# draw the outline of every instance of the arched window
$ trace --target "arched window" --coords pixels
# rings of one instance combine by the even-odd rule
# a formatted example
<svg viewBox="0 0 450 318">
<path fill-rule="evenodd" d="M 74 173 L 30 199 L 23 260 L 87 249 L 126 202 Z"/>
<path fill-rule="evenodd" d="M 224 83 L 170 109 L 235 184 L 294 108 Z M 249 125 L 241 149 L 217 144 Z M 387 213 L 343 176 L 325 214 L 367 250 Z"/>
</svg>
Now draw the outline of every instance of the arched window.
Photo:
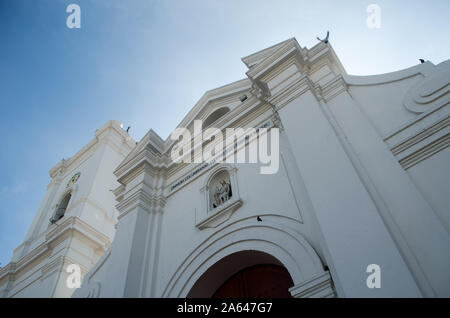
<svg viewBox="0 0 450 318">
<path fill-rule="evenodd" d="M 215 111 L 206 118 L 203 123 L 203 129 L 207 128 L 208 127 L 213 123 L 216 121 L 230 110 L 228 107 L 224 107 L 220 108 Z"/>
<path fill-rule="evenodd" d="M 53 224 L 63 217 L 67 208 L 68 205 L 71 198 L 71 192 L 68 192 L 62 199 L 58 205 L 57 204 L 56 210 L 53 216 L 51 217 L 50 222 L 52 224 Z"/>
<path fill-rule="evenodd" d="M 226 170 L 219 170 L 210 181 L 208 186 L 210 199 L 209 198 L 210 205 L 209 209 L 213 209 L 223 204 L 227 201 L 231 199 L 233 192 L 231 184 L 229 172 Z"/>
</svg>

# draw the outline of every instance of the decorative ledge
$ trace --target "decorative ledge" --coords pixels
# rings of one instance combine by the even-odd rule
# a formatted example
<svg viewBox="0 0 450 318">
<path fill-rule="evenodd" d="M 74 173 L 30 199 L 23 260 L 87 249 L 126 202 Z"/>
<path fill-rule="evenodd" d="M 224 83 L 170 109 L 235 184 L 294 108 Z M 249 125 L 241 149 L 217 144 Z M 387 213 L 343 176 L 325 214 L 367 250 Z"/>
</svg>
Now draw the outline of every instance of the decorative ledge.
<svg viewBox="0 0 450 318">
<path fill-rule="evenodd" d="M 232 199 L 218 207 L 211 210 L 207 213 L 207 216 L 196 223 L 197 228 L 201 230 L 205 228 L 214 228 L 228 220 L 231 216 L 243 203 L 242 199 L 238 199 L 232 200 Z"/>
<path fill-rule="evenodd" d="M 326 271 L 290 288 L 289 290 L 292 296 L 296 298 L 332 298 L 336 297 L 334 290 L 332 286 L 332 282 L 331 277 L 328 271 Z"/>
</svg>

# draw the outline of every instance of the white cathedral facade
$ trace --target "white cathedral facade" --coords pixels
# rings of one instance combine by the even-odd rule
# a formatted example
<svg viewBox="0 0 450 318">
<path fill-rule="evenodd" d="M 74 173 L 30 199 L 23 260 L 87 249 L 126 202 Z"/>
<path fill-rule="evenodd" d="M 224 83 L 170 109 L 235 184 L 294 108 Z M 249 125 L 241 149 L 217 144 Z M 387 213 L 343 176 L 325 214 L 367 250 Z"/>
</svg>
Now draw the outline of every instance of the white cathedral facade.
<svg viewBox="0 0 450 318">
<path fill-rule="evenodd" d="M 241 59 L 248 68 L 242 80 L 206 92 L 179 125 L 192 131 L 195 119 L 223 130 L 228 127 L 275 127 L 279 129 L 279 168 L 275 174 L 260 174 L 260 164 L 230 163 L 175 163 L 170 155 L 175 143 L 172 139 L 163 140 L 152 129 L 137 144 L 118 121 L 111 121 L 96 131 L 94 139 L 68 160 L 63 160 L 50 170 L 51 183 L 23 243 L 15 249 L 12 261 L 0 270 L 0 297 L 450 297 L 450 188 L 449 109 L 450 60 L 437 65 L 427 62 L 397 72 L 371 76 L 352 76 L 347 74 L 329 43 L 320 42 L 310 49 L 301 46 L 293 38 Z M 82 283 L 78 289 L 67 283 L 73 272 L 67 270 L 74 263 L 81 269 Z M 370 286 L 371 268 L 375 268 L 378 284 Z M 235 151 L 245 151 L 254 141 L 250 138 Z"/>
</svg>

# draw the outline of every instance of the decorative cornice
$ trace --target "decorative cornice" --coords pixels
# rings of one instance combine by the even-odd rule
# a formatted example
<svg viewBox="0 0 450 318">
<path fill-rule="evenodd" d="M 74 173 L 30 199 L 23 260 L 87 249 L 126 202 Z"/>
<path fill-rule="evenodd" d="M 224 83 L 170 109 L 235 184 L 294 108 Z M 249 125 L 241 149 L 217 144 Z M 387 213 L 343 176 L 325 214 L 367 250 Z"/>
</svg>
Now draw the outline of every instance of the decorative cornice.
<svg viewBox="0 0 450 318">
<path fill-rule="evenodd" d="M 291 39 L 286 40 L 276 44 L 257 52 L 242 58 L 242 62 L 250 69 L 251 68 L 265 58 L 270 55 L 288 42 L 294 39 L 295 38 L 291 38 Z"/>
<path fill-rule="evenodd" d="M 118 166 L 114 172 L 116 175 L 120 175 L 125 166 L 129 165 L 130 161 L 131 161 L 140 153 L 141 153 L 147 149 L 156 155 L 160 155 L 164 152 L 165 146 L 164 142 L 160 136 L 155 132 L 151 128 L 144 137 L 137 144 L 134 148 L 122 161 Z"/>
<path fill-rule="evenodd" d="M 152 176 L 157 176 L 164 173 L 168 179 L 176 172 L 178 172 L 186 167 L 184 164 L 176 163 L 171 160 L 170 153 L 164 150 L 165 154 L 161 154 L 156 152 L 145 143 L 145 137 L 142 142 L 121 164 L 114 172 L 121 184 L 125 185 L 142 173 L 144 169 Z M 267 118 L 260 119 L 261 115 L 270 109 L 261 105 L 261 101 L 250 95 L 247 100 L 237 107 L 229 112 L 216 123 L 224 132 L 227 127 L 245 127 L 253 120 L 259 120 L 255 122 L 251 126 L 259 125 L 261 120 L 267 120 Z M 191 142 L 196 137 L 191 135 Z"/>
<path fill-rule="evenodd" d="M 50 169 L 49 174 L 52 179 L 56 177 L 58 173 L 64 173 L 66 169 L 80 158 L 84 156 L 87 152 L 97 145 L 102 138 L 104 134 L 107 130 L 111 130 L 120 136 L 122 140 L 124 145 L 130 150 L 135 146 L 135 142 L 129 134 L 122 128 L 122 124 L 118 121 L 112 120 L 107 123 L 97 130 L 95 134 L 95 138 L 93 139 L 86 145 L 74 155 L 68 159 L 63 159 L 57 164 L 52 168 Z"/>
<path fill-rule="evenodd" d="M 145 147 L 127 162 L 119 168 L 114 172 L 117 177 L 118 181 L 122 184 L 126 184 L 128 183 L 144 171 L 149 174 L 154 176 L 157 175 L 158 171 L 163 170 L 167 167 L 167 164 L 165 158 L 151 151 L 151 148 Z"/>
<path fill-rule="evenodd" d="M 305 281 L 290 288 L 289 290 L 292 296 L 296 298 L 332 298 L 336 297 L 332 284 L 331 276 L 328 271 L 326 271 Z"/>
<path fill-rule="evenodd" d="M 385 84 L 413 77 L 419 75 L 426 76 L 434 72 L 436 66 L 429 62 L 425 62 L 427 63 L 420 64 L 401 70 L 393 72 L 382 74 L 363 76 L 359 75 L 349 75 L 343 74 L 344 78 L 347 84 L 353 86 L 368 86 Z"/>
<path fill-rule="evenodd" d="M 405 170 L 406 170 L 426 159 L 431 156 L 449 147 L 450 143 L 450 133 L 447 134 L 423 147 L 399 160 L 399 162 Z"/>
<path fill-rule="evenodd" d="M 110 242 L 109 238 L 104 235 L 83 221 L 76 217 L 70 217 L 59 225 L 53 225 L 45 233 L 45 241 L 29 252 L 16 262 L 12 262 L 10 263 L 0 270 L 0 280 L 4 280 L 7 276 L 10 281 L 16 281 L 16 277 L 23 275 L 22 271 L 35 261 L 45 255 L 51 252 L 54 246 L 53 245 L 58 239 L 69 233 L 77 233 L 82 235 L 91 242 L 98 246 L 103 251 L 107 249 L 111 242 Z M 67 261 L 71 262 L 71 258 L 58 258 L 43 266 L 42 269 L 42 274 L 45 275 L 56 266 Z M 87 269 L 83 268 L 84 272 L 87 272 Z"/>
<path fill-rule="evenodd" d="M 333 79 L 326 83 L 327 84 L 317 86 L 316 93 L 317 91 L 317 95 L 321 96 L 326 103 L 341 93 L 348 90 L 348 87 L 346 82 L 345 81 L 343 76 L 339 74 L 339 75 L 335 76 Z"/>
<path fill-rule="evenodd" d="M 266 103 L 274 107 L 275 117 L 277 117 L 276 111 L 293 99 L 310 90 L 315 96 L 320 89 L 326 99 L 331 98 L 347 87 L 341 76 L 323 87 L 316 87 L 307 75 L 316 65 L 317 67 L 332 63 L 336 60 L 336 69 L 342 68 L 330 45 L 319 43 L 311 49 L 301 48 L 296 39 L 292 38 L 269 48 L 246 57 L 242 59 L 250 68 L 247 73 L 248 78 L 207 92 L 205 94 L 177 127 L 189 127 L 195 118 L 203 118 L 218 107 L 225 106 L 232 102 L 240 92 L 246 91 L 250 95 L 248 99 L 234 107 L 216 122 L 216 126 L 222 129 L 231 126 L 245 116 L 249 116 L 247 112 Z M 169 138 L 164 142 L 157 134 L 150 130 L 142 139 L 135 148 L 122 162 L 114 172 L 121 184 L 126 184 L 135 177 L 144 161 L 148 163 L 156 174 L 163 170 L 169 178 L 176 171 L 183 169 L 184 165 L 174 163 L 170 158 L 170 151 L 175 142 Z M 272 88 L 270 93 L 267 82 L 279 75 L 294 64 L 299 71 L 281 81 L 283 85 L 277 85 L 276 89 Z M 216 102 L 220 103 L 213 107 L 211 103 Z M 282 127 L 281 122 L 278 120 L 278 126 Z M 192 139 L 186 142 L 192 143 Z"/>
<path fill-rule="evenodd" d="M 237 209 L 242 206 L 243 202 L 241 199 L 236 199 L 225 203 L 225 204 L 218 207 L 208 212 L 208 216 L 197 223 L 196 226 L 201 230 L 205 228 L 214 228 L 228 220 Z"/>
<path fill-rule="evenodd" d="M 429 113 L 422 115 L 420 119 L 409 125 L 397 133 L 389 136 L 385 141 L 389 146 L 392 152 L 404 169 L 408 169 L 427 158 L 449 146 L 450 124 L 450 118 L 448 115 L 443 117 L 437 115 L 444 115 L 448 113 L 448 109 L 442 109 L 441 113 Z"/>
<path fill-rule="evenodd" d="M 275 95 L 267 99 L 271 103 L 277 107 L 277 111 L 281 109 L 289 103 L 308 91 L 310 91 L 315 95 L 314 85 L 311 81 L 307 76 L 304 75 L 297 79 Z"/>
<path fill-rule="evenodd" d="M 166 198 L 161 195 L 151 195 L 147 193 L 144 189 L 140 188 L 133 193 L 128 195 L 121 200 L 116 206 L 120 213 L 118 217 L 119 220 L 132 211 L 136 208 L 139 207 L 148 212 L 149 213 L 153 212 L 158 213 L 162 212 L 164 207 L 166 203 Z"/>
<path fill-rule="evenodd" d="M 3 274 L 4 275 L 9 275 L 11 280 L 15 280 L 16 275 L 20 274 L 21 271 L 28 266 L 28 265 L 47 253 L 51 251 L 48 244 L 41 244 L 30 252 L 28 253 L 19 260 L 17 262 L 13 262 L 9 263 L 5 268 L 7 268 L 7 272 L 3 273 L 3 267 L 0 273 L 0 280 L 4 278 Z M 7 266 L 10 264 L 12 266 Z"/>
<path fill-rule="evenodd" d="M 62 269 L 66 266 L 73 264 L 78 264 L 76 265 L 80 266 L 82 276 L 88 272 L 88 269 L 71 258 L 67 256 L 60 255 L 55 258 L 43 266 L 41 268 L 41 278 L 40 276 L 41 281 L 48 277 L 49 276 L 54 272 Z"/>
<path fill-rule="evenodd" d="M 218 154 L 216 158 L 214 158 L 210 161 L 197 164 L 188 164 L 190 169 L 174 180 L 167 181 L 166 196 L 168 197 L 185 186 L 191 182 L 195 180 L 214 167 L 218 164 L 216 161 L 217 157 L 221 158 L 223 154 Z M 233 145 L 229 147 L 224 150 L 225 154 L 224 161 L 226 161 L 226 158 L 231 155 L 235 155 L 239 150 L 245 147 L 257 137 L 256 129 L 264 128 L 269 129 L 275 126 L 277 122 L 275 117 L 272 114 L 269 118 L 262 123 L 257 125 L 255 129 L 255 134 L 247 139 L 238 140 L 238 145 L 235 149 Z"/>
<path fill-rule="evenodd" d="M 442 63 L 436 67 L 436 71 L 422 79 L 411 87 L 405 96 L 403 104 L 409 111 L 420 114 L 430 109 L 444 106 L 450 103 L 450 61 Z"/>
<path fill-rule="evenodd" d="M 230 95 L 249 90 L 251 86 L 251 81 L 247 78 L 241 80 L 210 90 L 205 93 L 191 110 L 185 117 L 177 127 L 188 127 L 191 122 L 196 118 L 199 112 L 210 102 Z M 170 147 L 171 140 L 167 137 L 166 143 L 166 147 Z"/>
<path fill-rule="evenodd" d="M 302 55 L 302 50 L 295 39 L 291 39 L 282 46 L 276 50 L 273 54 L 267 57 L 249 70 L 246 74 L 253 81 L 258 80 L 262 75 L 266 73 L 276 65 L 280 64 L 285 60 L 291 57 L 295 57 L 299 65 L 304 65 L 306 56 Z"/>
<path fill-rule="evenodd" d="M 405 139 L 391 147 L 391 150 L 394 155 L 398 155 L 430 137 L 438 133 L 446 128 L 450 126 L 450 117 L 445 117 L 447 118 L 442 119 L 430 126 L 425 128 L 418 133 Z"/>
<path fill-rule="evenodd" d="M 77 217 L 71 217 L 68 218 L 62 223 L 58 225 L 56 224 L 50 226 L 48 231 L 45 237 L 47 244 L 51 244 L 51 242 L 64 235 L 76 232 L 83 235 L 91 241 L 95 243 L 99 246 L 104 250 L 109 246 L 111 242 L 109 238 L 88 224 Z"/>
</svg>

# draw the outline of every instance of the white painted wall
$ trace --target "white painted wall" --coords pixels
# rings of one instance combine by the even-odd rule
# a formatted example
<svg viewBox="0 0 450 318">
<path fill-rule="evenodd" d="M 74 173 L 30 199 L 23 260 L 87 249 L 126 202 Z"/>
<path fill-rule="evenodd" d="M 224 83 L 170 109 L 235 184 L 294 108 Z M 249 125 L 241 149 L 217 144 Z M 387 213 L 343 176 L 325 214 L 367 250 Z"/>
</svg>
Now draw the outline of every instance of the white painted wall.
<svg viewBox="0 0 450 318">
<path fill-rule="evenodd" d="M 291 292 L 294 297 L 450 297 L 449 205 L 448 196 L 450 185 L 448 135 L 448 92 L 442 89 L 450 81 L 449 62 L 434 65 L 428 62 L 399 72 L 368 77 L 348 76 L 330 46 L 320 43 L 308 50 L 300 47 L 294 38 L 242 59 L 250 68 L 246 74 L 248 78 L 208 92 L 199 100 L 179 126 L 191 127 L 194 119 L 206 118 L 217 109 L 225 106 L 232 109 L 213 124 L 223 128 L 230 126 L 258 127 L 269 121 L 280 128 L 280 170 L 274 175 L 262 175 L 257 164 L 219 164 L 207 167 L 173 190 L 172 186 L 202 165 L 173 166 L 169 159 L 171 140 L 164 141 L 151 130 L 127 158 L 120 150 L 120 134 L 113 134 L 98 145 L 93 166 L 84 168 L 97 173 L 89 180 L 90 190 L 81 189 L 78 195 L 88 200 L 71 212 L 108 238 L 115 234 L 108 219 L 114 216 L 113 188 L 116 196 L 119 222 L 113 243 L 84 278 L 83 286 L 75 292 L 74 297 L 186 297 L 199 278 L 211 267 L 225 257 L 241 251 L 258 251 L 269 255 L 287 268 L 294 282 Z M 210 211 L 207 199 L 208 181 L 218 169 L 228 170 L 234 197 L 226 204 Z M 381 267 L 382 289 L 369 289 L 366 284 L 368 264 L 377 264 Z M 87 247 L 82 254 L 91 254 L 84 261 L 100 258 Z M 228 278 L 217 272 L 214 282 L 219 285 Z M 235 271 L 250 263 L 237 261 L 232 263 Z M 236 102 L 244 92 L 248 97 L 245 102 Z M 80 258 L 72 248 L 70 258 Z"/>
<path fill-rule="evenodd" d="M 115 208 L 115 198 L 111 191 L 119 185 L 113 173 L 114 168 L 119 164 L 134 146 L 134 142 L 117 121 L 111 121 L 96 131 L 96 138 L 71 158 L 60 163 L 50 171 L 52 179 L 40 208 L 27 234 L 25 242 L 15 250 L 12 261 L 0 271 L 0 294 L 5 297 L 70 297 L 74 290 L 67 287 L 66 282 L 68 275 L 65 268 L 70 264 L 79 264 L 83 275 L 97 262 L 114 237 L 115 231 L 114 227 L 117 221 L 117 212 Z M 63 218 L 53 225 L 48 221 L 55 211 L 56 205 L 68 190 L 71 190 L 72 196 Z M 80 172 L 80 177 L 71 189 L 67 187 L 68 182 L 76 172 Z"/>
</svg>

